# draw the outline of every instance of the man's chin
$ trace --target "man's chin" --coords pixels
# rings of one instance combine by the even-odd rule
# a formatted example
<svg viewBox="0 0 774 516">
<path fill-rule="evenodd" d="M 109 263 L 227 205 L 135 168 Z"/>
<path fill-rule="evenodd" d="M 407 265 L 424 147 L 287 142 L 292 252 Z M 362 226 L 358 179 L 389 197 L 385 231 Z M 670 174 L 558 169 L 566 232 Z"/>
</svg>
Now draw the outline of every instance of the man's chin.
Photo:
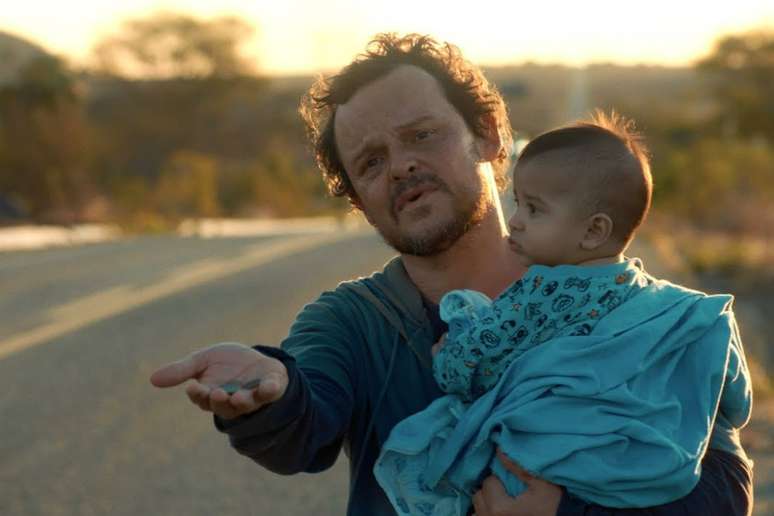
<svg viewBox="0 0 774 516">
<path fill-rule="evenodd" d="M 451 248 L 461 236 L 465 234 L 470 227 L 457 221 L 445 225 L 431 224 L 417 224 L 408 231 L 397 234 L 386 234 L 380 231 L 385 242 L 401 254 L 424 257 L 437 255 Z"/>
<path fill-rule="evenodd" d="M 471 229 L 479 224 L 483 218 L 484 211 L 479 209 L 477 204 L 460 205 L 453 203 L 454 199 L 450 197 L 449 202 L 440 201 L 423 203 L 413 206 L 407 206 L 396 214 L 394 232 L 385 232 L 377 228 L 387 244 L 402 254 L 425 257 L 437 255 L 449 249 L 464 235 Z"/>
</svg>

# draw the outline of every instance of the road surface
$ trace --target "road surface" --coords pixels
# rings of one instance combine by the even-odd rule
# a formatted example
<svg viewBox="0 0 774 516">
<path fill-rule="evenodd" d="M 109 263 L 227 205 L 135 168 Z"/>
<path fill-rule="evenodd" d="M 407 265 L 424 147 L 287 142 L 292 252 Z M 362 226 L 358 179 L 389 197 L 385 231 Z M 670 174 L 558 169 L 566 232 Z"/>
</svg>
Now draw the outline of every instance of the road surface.
<svg viewBox="0 0 774 516">
<path fill-rule="evenodd" d="M 324 474 L 283 477 L 269 473 L 231 450 L 225 437 L 214 430 L 211 419 L 188 402 L 182 389 L 158 390 L 149 385 L 148 377 L 157 366 L 217 341 L 277 344 L 302 306 L 342 280 L 376 271 L 393 254 L 374 233 L 341 231 L 261 237 L 208 239 L 171 237 L 144 237 L 77 247 L 0 254 L 0 494 L 0 516 L 179 515 L 343 515 L 348 482 L 345 458 Z M 770 436 L 772 418 L 754 422 L 758 440 L 757 515 L 771 514 L 774 464 Z M 654 259 L 642 250 L 650 271 L 661 276 Z"/>
<path fill-rule="evenodd" d="M 232 451 L 225 437 L 214 430 L 211 418 L 189 403 L 182 389 L 158 390 L 149 385 L 148 376 L 157 366 L 211 343 L 233 340 L 249 343 L 279 343 L 300 307 L 342 280 L 378 269 L 393 253 L 371 232 L 208 240 L 171 237 L 142 238 L 88 246 L 0 255 L 0 470 L 0 515 L 17 515 L 260 515 L 343 514 L 346 501 L 347 477 L 344 459 L 326 474 L 282 477 L 269 473 Z"/>
</svg>

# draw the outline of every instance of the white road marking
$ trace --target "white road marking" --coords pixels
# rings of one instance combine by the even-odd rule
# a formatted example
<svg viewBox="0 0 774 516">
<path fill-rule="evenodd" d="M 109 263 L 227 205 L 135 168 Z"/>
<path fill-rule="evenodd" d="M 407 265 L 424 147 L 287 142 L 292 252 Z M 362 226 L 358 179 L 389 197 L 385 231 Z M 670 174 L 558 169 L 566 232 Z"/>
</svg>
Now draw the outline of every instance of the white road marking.
<svg viewBox="0 0 774 516">
<path fill-rule="evenodd" d="M 60 336 L 160 299 L 209 282 L 294 254 L 337 241 L 362 235 L 362 231 L 342 231 L 338 232 L 293 237 L 275 243 L 250 247 L 246 252 L 234 258 L 202 260 L 174 270 L 164 279 L 150 286 L 139 288 L 122 285 L 54 307 L 49 312 L 50 322 L 33 329 L 14 335 L 0 343 L 0 360 L 18 352 L 40 345 Z"/>
</svg>

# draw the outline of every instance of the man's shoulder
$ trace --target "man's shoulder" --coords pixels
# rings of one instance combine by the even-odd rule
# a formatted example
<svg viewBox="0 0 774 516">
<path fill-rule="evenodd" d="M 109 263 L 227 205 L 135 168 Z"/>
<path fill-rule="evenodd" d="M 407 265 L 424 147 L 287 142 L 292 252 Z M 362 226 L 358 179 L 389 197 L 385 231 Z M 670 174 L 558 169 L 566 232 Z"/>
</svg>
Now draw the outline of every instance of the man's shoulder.
<svg viewBox="0 0 774 516">
<path fill-rule="evenodd" d="M 418 296 L 418 292 L 406 275 L 399 258 L 394 258 L 386 264 L 382 269 L 367 276 L 355 278 L 340 282 L 336 287 L 322 292 L 316 299 L 305 306 L 301 313 L 308 312 L 331 311 L 349 313 L 353 310 L 361 310 L 372 311 L 377 304 L 386 306 L 403 305 L 413 296 Z"/>
</svg>

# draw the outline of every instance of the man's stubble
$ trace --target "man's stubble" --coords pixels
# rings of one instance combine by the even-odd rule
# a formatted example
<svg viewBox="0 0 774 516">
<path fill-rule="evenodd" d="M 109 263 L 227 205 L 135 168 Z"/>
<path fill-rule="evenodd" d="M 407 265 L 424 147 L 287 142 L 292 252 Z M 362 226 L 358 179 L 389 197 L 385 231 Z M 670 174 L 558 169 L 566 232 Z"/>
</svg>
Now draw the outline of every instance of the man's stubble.
<svg viewBox="0 0 774 516">
<path fill-rule="evenodd" d="M 437 176 L 430 174 L 418 174 L 398 186 L 391 194 L 391 214 L 397 227 L 398 215 L 394 208 L 396 198 L 407 189 L 429 182 L 435 186 L 438 191 L 451 196 L 453 212 L 452 217 L 447 221 L 438 225 L 433 225 L 420 235 L 408 235 L 399 231 L 392 234 L 377 226 L 376 228 L 386 243 L 401 254 L 422 257 L 434 256 L 444 252 L 450 248 L 463 236 L 483 221 L 490 207 L 485 187 L 478 192 L 466 191 L 455 195 L 448 186 Z M 427 206 L 416 208 L 412 215 L 418 218 L 432 216 L 432 206 Z"/>
</svg>

